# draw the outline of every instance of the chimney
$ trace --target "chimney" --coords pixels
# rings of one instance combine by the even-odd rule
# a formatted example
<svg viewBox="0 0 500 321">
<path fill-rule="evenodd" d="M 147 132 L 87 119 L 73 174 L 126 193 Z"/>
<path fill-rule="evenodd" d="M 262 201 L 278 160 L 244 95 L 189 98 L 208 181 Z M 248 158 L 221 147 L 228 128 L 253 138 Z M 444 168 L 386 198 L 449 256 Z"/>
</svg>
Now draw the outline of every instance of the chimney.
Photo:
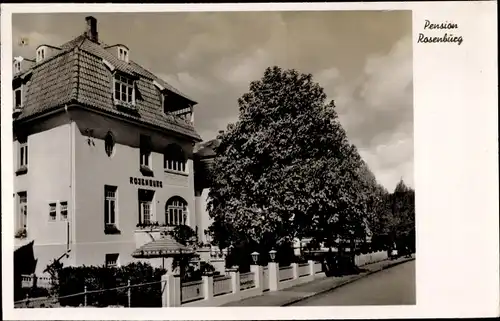
<svg viewBox="0 0 500 321">
<path fill-rule="evenodd" d="M 98 41 L 97 22 L 97 21 L 94 17 L 90 16 L 89 16 L 85 18 L 86 22 L 86 36 L 92 41 L 97 43 Z"/>
</svg>

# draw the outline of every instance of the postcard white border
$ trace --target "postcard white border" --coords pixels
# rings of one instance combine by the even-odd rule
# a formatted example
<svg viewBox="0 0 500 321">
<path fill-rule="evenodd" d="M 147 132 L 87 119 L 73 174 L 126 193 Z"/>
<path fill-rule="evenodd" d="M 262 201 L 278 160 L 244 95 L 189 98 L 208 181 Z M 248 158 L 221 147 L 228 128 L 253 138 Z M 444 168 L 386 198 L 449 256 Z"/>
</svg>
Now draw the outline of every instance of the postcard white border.
<svg viewBox="0 0 500 321">
<path fill-rule="evenodd" d="M 299 319 L 419 318 L 499 316 L 499 271 L 498 142 L 497 49 L 497 3 L 493 1 L 471 2 L 370 3 L 327 3 L 162 5 L 156 4 L 2 4 L 1 20 L 2 106 L 2 248 L 3 311 L 5 319 L 76 320 L 89 319 L 112 320 L 120 319 L 137 320 L 143 319 L 160 320 L 169 319 L 186 320 L 209 319 Z M 12 52 L 11 13 L 62 12 L 142 12 L 165 11 L 268 11 L 348 10 L 413 10 L 413 20 L 415 164 L 415 176 L 417 223 L 417 306 L 381 307 L 233 308 L 110 309 L 13 309 L 12 278 L 12 264 L 13 232 L 11 228 L 13 203 L 9 201 L 13 192 L 11 107 Z M 464 38 L 463 44 L 415 44 L 425 19 L 436 21 L 452 21 L 460 25 L 456 32 Z"/>
</svg>

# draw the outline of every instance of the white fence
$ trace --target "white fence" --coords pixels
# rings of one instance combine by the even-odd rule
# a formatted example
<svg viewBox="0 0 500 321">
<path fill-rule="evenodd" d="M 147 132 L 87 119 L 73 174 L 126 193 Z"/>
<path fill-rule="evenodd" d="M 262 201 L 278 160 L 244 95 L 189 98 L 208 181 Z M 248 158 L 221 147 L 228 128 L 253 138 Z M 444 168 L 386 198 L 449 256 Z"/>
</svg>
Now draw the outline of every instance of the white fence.
<svg viewBox="0 0 500 321">
<path fill-rule="evenodd" d="M 212 306 L 219 306 L 232 301 L 240 300 L 245 298 L 259 295 L 266 291 L 276 291 L 296 285 L 309 282 L 319 275 L 318 271 L 316 267 L 318 263 L 310 261 L 306 264 L 299 264 L 293 263 L 291 266 L 279 267 L 278 264 L 273 262 L 264 267 L 255 265 L 251 265 L 251 272 L 245 273 L 239 273 L 238 269 L 231 269 L 226 271 L 227 275 L 220 276 L 204 275 L 201 281 L 194 281 L 181 284 L 179 277 L 172 274 L 167 274 L 162 277 L 162 281 L 167 283 L 162 295 L 163 306 L 168 307 L 185 306 L 189 307 Z"/>
<path fill-rule="evenodd" d="M 315 274 L 323 272 L 322 271 L 322 264 L 318 262 L 315 262 L 314 265 L 314 272 Z"/>
<path fill-rule="evenodd" d="M 167 289 L 163 292 L 162 301 L 164 307 L 189 306 L 187 307 L 204 306 L 219 306 L 227 303 L 262 294 L 265 291 L 277 291 L 297 285 L 313 281 L 316 277 L 322 277 L 322 264 L 319 262 L 310 261 L 306 264 L 301 264 L 293 263 L 289 266 L 279 267 L 278 263 L 272 262 L 265 267 L 254 265 L 251 266 L 251 272 L 245 273 L 240 273 L 236 267 L 226 271 L 227 275 L 220 276 L 204 275 L 202 281 L 198 281 L 180 284 L 179 278 L 171 274 L 164 275 L 163 278 L 167 284 Z M 387 252 L 382 251 L 369 254 L 355 256 L 355 263 L 359 266 L 376 262 L 387 259 Z M 177 287 L 181 287 L 180 291 Z"/>
<path fill-rule="evenodd" d="M 213 296 L 216 296 L 225 294 L 230 293 L 232 292 L 232 288 L 231 277 L 229 276 L 218 276 L 213 278 Z"/>
<path fill-rule="evenodd" d="M 255 273 L 251 272 L 246 273 L 240 274 L 240 290 L 245 290 L 251 288 L 253 288 L 255 285 Z"/>
<path fill-rule="evenodd" d="M 195 281 L 184 283 L 181 286 L 181 303 L 185 303 L 194 301 L 199 300 L 204 298 L 204 291 L 203 286 L 204 284 L 202 280 L 198 280 L 200 281 Z"/>
<path fill-rule="evenodd" d="M 380 251 L 371 253 L 365 254 L 363 254 L 355 256 L 355 262 L 356 266 L 362 266 L 382 261 L 387 259 L 388 255 L 387 251 Z"/>
<path fill-rule="evenodd" d="M 310 267 L 308 263 L 303 263 L 298 265 L 298 273 L 299 277 L 305 276 L 310 274 Z"/>
<path fill-rule="evenodd" d="M 280 282 L 288 280 L 293 279 L 293 267 L 291 266 L 287 266 L 285 267 L 280 267 L 279 270 L 279 280 Z"/>
</svg>

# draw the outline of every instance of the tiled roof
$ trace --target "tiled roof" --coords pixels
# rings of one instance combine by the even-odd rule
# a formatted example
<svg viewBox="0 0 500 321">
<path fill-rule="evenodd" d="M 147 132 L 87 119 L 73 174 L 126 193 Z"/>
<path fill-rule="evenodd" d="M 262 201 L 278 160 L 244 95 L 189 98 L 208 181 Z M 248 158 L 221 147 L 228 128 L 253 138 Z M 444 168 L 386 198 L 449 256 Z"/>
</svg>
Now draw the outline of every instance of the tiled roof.
<svg viewBox="0 0 500 321">
<path fill-rule="evenodd" d="M 200 158 L 215 157 L 216 153 L 215 148 L 219 146 L 220 142 L 218 139 L 213 139 L 208 141 L 197 144 L 195 148 L 196 148 L 195 154 Z"/>
<path fill-rule="evenodd" d="M 168 90 L 183 98 L 188 103 L 193 105 L 197 103 L 133 61 L 128 63 L 120 60 L 105 49 L 105 45 L 96 43 L 88 39 L 84 34 L 60 46 L 62 50 L 54 56 L 34 65 L 28 72 L 32 72 L 28 79 L 23 109 L 15 121 L 42 114 L 61 107 L 65 104 L 76 103 L 108 113 L 186 135 L 196 140 L 201 140 L 193 125 L 173 115 L 168 115 L 163 112 L 162 99 L 159 91 L 153 83 L 155 81 Z M 113 99 L 112 81 L 113 81 L 112 71 L 104 64 L 103 59 L 110 63 L 115 69 L 137 77 L 136 86 L 136 103 L 137 113 L 125 112 L 115 106 Z"/>
</svg>

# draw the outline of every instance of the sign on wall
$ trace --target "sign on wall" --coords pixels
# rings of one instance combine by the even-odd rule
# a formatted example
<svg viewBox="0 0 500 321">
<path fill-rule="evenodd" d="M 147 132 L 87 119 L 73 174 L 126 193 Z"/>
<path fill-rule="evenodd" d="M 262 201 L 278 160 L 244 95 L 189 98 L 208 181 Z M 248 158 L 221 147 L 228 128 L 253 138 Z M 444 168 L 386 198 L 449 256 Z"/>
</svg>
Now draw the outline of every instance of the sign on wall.
<svg viewBox="0 0 500 321">
<path fill-rule="evenodd" d="M 147 186 L 160 188 L 164 187 L 162 185 L 162 181 L 154 180 L 146 178 L 142 178 L 130 177 L 130 184 L 132 184 L 142 186 Z"/>
</svg>

